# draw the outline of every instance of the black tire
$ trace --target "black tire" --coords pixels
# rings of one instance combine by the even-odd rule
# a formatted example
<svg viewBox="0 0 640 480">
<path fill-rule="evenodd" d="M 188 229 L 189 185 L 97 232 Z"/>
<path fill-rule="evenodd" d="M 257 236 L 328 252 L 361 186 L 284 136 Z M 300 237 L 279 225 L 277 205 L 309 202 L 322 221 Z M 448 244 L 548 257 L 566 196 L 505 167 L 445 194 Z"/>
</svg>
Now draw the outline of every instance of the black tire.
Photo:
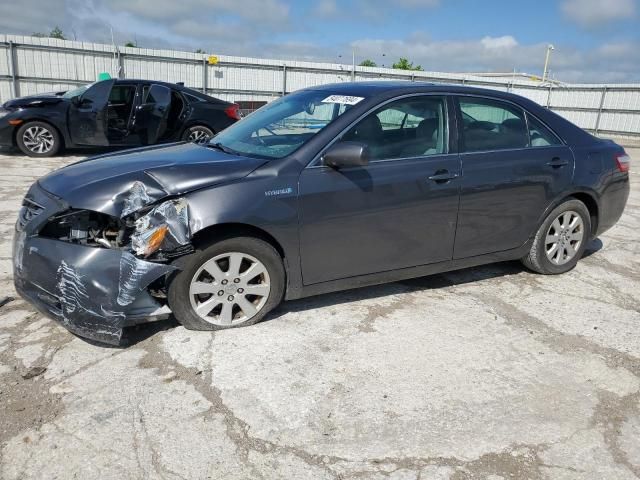
<svg viewBox="0 0 640 480">
<path fill-rule="evenodd" d="M 272 245 L 262 240 L 251 237 L 234 237 L 220 240 L 201 249 L 197 249 L 194 253 L 178 259 L 175 263 L 181 270 L 172 276 L 169 281 L 167 296 L 168 304 L 178 322 L 188 329 L 195 330 L 219 330 L 252 325 L 261 321 L 267 314 L 281 303 L 284 294 L 285 284 L 285 272 L 282 258 Z M 200 317 L 195 311 L 192 305 L 189 293 L 191 282 L 198 271 L 206 262 L 216 257 L 231 252 L 237 252 L 252 256 L 265 266 L 269 277 L 270 291 L 264 304 L 253 317 L 238 324 L 222 325 L 211 323 Z"/>
<path fill-rule="evenodd" d="M 40 121 L 32 121 L 26 123 L 19 128 L 16 134 L 16 144 L 23 153 L 31 157 L 42 158 L 54 156 L 59 152 L 62 146 L 62 141 L 57 129 L 48 123 Z M 44 132 L 39 135 L 47 141 L 42 140 L 43 150 L 46 146 L 46 151 L 38 152 L 38 146 L 28 145 L 26 143 L 29 132 L 37 131 Z M 48 143 L 52 140 L 52 144 Z"/>
<path fill-rule="evenodd" d="M 538 230 L 532 244 L 529 254 L 521 259 L 522 263 L 529 269 L 540 274 L 551 275 L 566 273 L 574 268 L 582 256 L 587 245 L 591 239 L 591 219 L 589 211 L 584 203 L 576 199 L 569 199 L 554 209 L 547 217 Z M 579 245 L 573 258 L 566 263 L 559 265 L 555 264 L 547 257 L 546 248 L 546 237 L 554 221 L 562 214 L 570 211 L 578 214 L 583 222 L 583 227 L 584 231 L 582 240 Z"/>
<path fill-rule="evenodd" d="M 187 128 L 184 132 L 182 138 L 183 141 L 191 142 L 192 141 L 199 144 L 204 143 L 210 139 L 214 136 L 214 132 L 210 128 L 203 125 L 196 125 Z M 199 134 L 204 135 L 203 140 L 201 141 L 197 141 L 191 140 L 191 135 L 197 135 Z M 206 140 L 204 139 L 206 136 Z"/>
</svg>

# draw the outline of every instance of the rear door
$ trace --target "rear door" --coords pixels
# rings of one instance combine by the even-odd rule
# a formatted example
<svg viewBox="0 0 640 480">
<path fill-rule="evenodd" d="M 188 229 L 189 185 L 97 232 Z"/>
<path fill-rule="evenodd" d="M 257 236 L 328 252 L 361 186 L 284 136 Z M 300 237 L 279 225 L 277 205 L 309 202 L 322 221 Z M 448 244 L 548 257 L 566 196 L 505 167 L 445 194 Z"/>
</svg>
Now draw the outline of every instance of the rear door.
<svg viewBox="0 0 640 480">
<path fill-rule="evenodd" d="M 167 120 L 170 112 L 171 100 L 171 89 L 165 86 L 156 84 L 151 84 L 147 89 L 146 85 L 143 89 L 143 94 L 142 103 L 136 107 L 134 128 L 135 132 L 139 134 L 143 144 L 154 144 L 165 132 L 167 128 Z"/>
<path fill-rule="evenodd" d="M 108 103 L 110 92 L 116 80 L 111 79 L 95 83 L 79 97 L 73 100 L 69 109 L 68 118 L 68 126 L 70 135 L 74 143 L 81 145 L 93 145 L 100 146 L 109 145 L 108 134 Z"/>
<path fill-rule="evenodd" d="M 458 115 L 461 134 L 460 145 L 463 174 L 460 184 L 461 188 L 460 207 L 454 252 L 454 258 L 458 259 L 513 249 L 523 245 L 538 227 L 539 220 L 546 207 L 569 186 L 572 180 L 574 163 L 572 151 L 550 129 L 533 116 L 526 114 L 521 107 L 506 101 L 490 98 L 470 96 L 458 96 Z"/>
<path fill-rule="evenodd" d="M 422 95 L 396 100 L 381 107 L 358 122 L 338 139 L 362 142 L 370 147 L 373 156 L 368 166 L 336 169 L 321 165 L 312 165 L 302 172 L 299 183 L 301 215 L 301 260 L 304 284 L 310 284 L 451 260 L 458 207 L 458 176 L 460 172 L 459 155 L 450 149 L 448 138 L 449 127 L 447 97 Z"/>
</svg>

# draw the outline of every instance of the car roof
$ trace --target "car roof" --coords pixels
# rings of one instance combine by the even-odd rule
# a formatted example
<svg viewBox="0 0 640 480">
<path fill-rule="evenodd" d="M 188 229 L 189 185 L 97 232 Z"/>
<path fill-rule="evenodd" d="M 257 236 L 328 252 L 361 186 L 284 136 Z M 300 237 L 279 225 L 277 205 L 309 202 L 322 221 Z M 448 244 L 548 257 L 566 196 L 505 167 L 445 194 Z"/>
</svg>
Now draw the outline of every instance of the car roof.
<svg viewBox="0 0 640 480">
<path fill-rule="evenodd" d="M 216 98 L 180 84 L 146 79 L 132 79 L 126 78 L 124 79 L 115 79 L 115 84 L 126 84 L 130 85 L 133 84 L 137 85 L 142 83 L 147 84 L 155 84 L 178 90 L 206 101 L 222 103 L 229 103 L 217 98 Z"/>
<path fill-rule="evenodd" d="M 372 81 L 336 83 L 317 86 L 307 88 L 306 90 L 325 91 L 337 94 L 352 96 L 374 97 L 380 95 L 391 93 L 426 93 L 431 92 L 461 94 L 470 94 L 481 95 L 521 102 L 528 99 L 521 96 L 498 90 L 475 87 L 456 84 L 421 82 L 406 80 L 395 80 L 393 81 Z"/>
</svg>

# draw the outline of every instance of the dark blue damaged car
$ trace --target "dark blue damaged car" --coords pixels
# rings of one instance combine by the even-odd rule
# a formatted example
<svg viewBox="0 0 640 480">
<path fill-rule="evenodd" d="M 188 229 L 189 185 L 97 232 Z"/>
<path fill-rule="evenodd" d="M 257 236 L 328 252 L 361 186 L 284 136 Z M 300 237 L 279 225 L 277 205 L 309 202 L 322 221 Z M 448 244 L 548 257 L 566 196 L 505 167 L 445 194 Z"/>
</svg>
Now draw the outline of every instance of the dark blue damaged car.
<svg viewBox="0 0 640 480">
<path fill-rule="evenodd" d="M 302 90 L 274 101 L 201 145 L 181 143 L 143 148 L 89 159 L 60 169 L 42 178 L 29 189 L 18 218 L 14 244 L 14 275 L 16 288 L 24 298 L 76 334 L 106 343 L 119 344 L 124 327 L 172 315 L 188 329 L 212 330 L 255 324 L 283 300 L 387 282 L 499 261 L 521 259 L 526 267 L 542 274 L 561 274 L 574 268 L 590 240 L 613 226 L 622 215 L 629 193 L 629 156 L 614 142 L 598 139 L 532 101 L 507 93 L 465 87 L 404 82 L 373 82 L 329 85 Z"/>
</svg>

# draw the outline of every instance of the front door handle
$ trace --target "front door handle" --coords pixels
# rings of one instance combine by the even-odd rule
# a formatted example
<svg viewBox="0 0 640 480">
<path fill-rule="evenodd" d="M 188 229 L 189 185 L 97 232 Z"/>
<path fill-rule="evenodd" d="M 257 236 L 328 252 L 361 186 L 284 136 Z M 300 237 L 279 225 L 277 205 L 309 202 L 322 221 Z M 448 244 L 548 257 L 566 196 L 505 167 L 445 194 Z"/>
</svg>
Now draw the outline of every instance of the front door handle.
<svg viewBox="0 0 640 480">
<path fill-rule="evenodd" d="M 445 183 L 457 178 L 459 175 L 456 173 L 452 173 L 447 170 L 437 170 L 434 175 L 428 177 L 428 180 L 433 181 L 437 183 Z"/>
<path fill-rule="evenodd" d="M 550 166 L 554 168 L 559 168 L 567 165 L 570 163 L 566 160 L 564 160 L 559 157 L 555 157 L 545 165 Z"/>
</svg>

